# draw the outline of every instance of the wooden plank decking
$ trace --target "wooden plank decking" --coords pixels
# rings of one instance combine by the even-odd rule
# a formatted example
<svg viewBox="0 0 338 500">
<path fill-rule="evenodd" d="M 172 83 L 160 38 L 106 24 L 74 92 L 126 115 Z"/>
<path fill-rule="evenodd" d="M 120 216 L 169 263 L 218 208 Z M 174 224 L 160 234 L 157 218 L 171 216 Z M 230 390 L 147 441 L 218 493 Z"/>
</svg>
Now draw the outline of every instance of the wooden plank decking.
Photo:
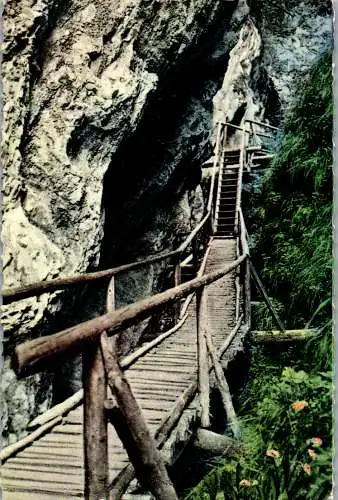
<svg viewBox="0 0 338 500">
<path fill-rule="evenodd" d="M 79 406 L 64 417 L 62 423 L 55 426 L 48 433 L 6 461 L 1 468 L 1 483 L 4 500 L 35 500 L 82 498 L 84 485 L 82 426 L 83 416 L 83 408 Z M 143 411 L 150 429 L 154 433 L 160 424 L 173 407 L 176 400 L 197 376 L 196 311 L 196 303 L 194 298 L 188 308 L 188 316 L 182 327 L 139 360 L 127 370 L 127 376 L 133 391 Z M 235 323 L 235 303 L 236 299 L 235 270 L 218 281 L 208 286 L 208 299 L 207 304 L 208 320 L 215 346 L 220 347 Z M 206 273 L 217 270 L 227 261 L 233 261 L 236 257 L 236 239 L 213 239 L 205 268 Z M 110 480 L 114 478 L 129 460 L 112 426 L 109 426 L 109 458 Z"/>
</svg>

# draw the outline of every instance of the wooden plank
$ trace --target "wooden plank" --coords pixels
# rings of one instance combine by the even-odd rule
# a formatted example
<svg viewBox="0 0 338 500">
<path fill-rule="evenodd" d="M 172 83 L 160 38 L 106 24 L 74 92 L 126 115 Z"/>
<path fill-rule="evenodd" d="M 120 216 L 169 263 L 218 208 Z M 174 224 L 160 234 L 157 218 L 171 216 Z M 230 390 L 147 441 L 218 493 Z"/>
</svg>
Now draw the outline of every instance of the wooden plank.
<svg viewBox="0 0 338 500">
<path fill-rule="evenodd" d="M 283 333 L 277 330 L 269 331 L 251 331 L 251 337 L 254 341 L 258 343 L 275 342 L 279 342 L 302 341 L 307 340 L 311 338 L 315 335 L 315 331 L 310 329 L 297 329 L 292 330 L 285 330 Z"/>
</svg>

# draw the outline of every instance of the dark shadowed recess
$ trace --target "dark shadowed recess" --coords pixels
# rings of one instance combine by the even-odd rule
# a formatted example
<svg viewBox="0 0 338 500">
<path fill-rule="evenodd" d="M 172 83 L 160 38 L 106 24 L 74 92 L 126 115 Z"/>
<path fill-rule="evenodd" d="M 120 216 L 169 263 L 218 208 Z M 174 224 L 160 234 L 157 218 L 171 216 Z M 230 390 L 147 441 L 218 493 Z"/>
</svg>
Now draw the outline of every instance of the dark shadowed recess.
<svg viewBox="0 0 338 500">
<path fill-rule="evenodd" d="M 229 26 L 231 15 L 228 6 L 219 16 L 214 26 L 209 26 L 207 33 L 203 33 L 197 46 L 191 47 L 182 60 L 175 68 L 165 69 L 159 76 L 159 85 L 150 98 L 135 134 L 126 138 L 113 159 L 104 179 L 103 207 L 105 212 L 105 226 L 100 265 L 103 268 L 126 259 L 125 245 L 145 233 L 156 209 L 173 206 L 182 191 L 194 188 L 199 183 L 201 176 L 201 163 L 212 154 L 210 139 L 212 128 L 212 98 L 220 86 L 226 69 L 229 55 L 225 53 L 217 58 L 212 58 L 211 54 Z M 197 100 L 204 109 L 203 113 L 205 124 L 201 131 L 197 130 L 200 124 L 193 121 L 188 125 L 192 99 Z M 150 60 L 148 71 L 154 70 Z M 175 58 L 173 54 L 168 54 L 166 59 Z"/>
</svg>

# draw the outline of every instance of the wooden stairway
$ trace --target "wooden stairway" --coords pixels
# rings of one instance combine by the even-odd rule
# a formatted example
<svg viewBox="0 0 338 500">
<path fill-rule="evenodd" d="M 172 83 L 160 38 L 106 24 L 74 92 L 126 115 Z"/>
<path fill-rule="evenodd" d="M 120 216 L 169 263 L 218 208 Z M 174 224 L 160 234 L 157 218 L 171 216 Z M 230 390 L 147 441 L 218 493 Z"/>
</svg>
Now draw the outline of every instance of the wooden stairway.
<svg viewBox="0 0 338 500">
<path fill-rule="evenodd" d="M 224 151 L 224 160 L 220 169 L 218 181 L 218 188 L 216 204 L 215 223 L 215 236 L 217 237 L 234 238 L 236 211 L 239 176 L 240 149 L 237 150 L 232 150 Z"/>
</svg>

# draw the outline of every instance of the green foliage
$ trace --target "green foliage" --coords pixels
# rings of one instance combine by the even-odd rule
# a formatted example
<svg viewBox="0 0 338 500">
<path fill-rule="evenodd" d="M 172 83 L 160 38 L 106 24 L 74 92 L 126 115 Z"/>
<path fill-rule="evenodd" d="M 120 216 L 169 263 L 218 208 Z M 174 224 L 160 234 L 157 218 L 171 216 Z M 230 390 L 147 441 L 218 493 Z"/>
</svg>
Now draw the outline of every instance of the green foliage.
<svg viewBox="0 0 338 500">
<path fill-rule="evenodd" d="M 281 374 L 277 375 L 276 370 L 266 371 L 266 366 L 256 365 L 255 370 L 261 370 L 262 380 L 258 383 L 259 377 L 255 376 L 251 385 L 251 394 L 260 397 L 252 409 L 241 418 L 241 423 L 243 438 L 246 445 L 246 453 L 238 460 L 225 461 L 207 475 L 200 484 L 189 493 L 186 499 L 227 500 L 251 499 L 256 500 L 318 500 L 325 497 L 331 489 L 331 463 L 332 459 L 331 438 L 332 421 L 331 410 L 331 377 L 324 373 L 315 375 L 285 367 Z M 322 442 L 318 447 L 312 438 L 319 438 Z"/>
<path fill-rule="evenodd" d="M 306 343 L 285 352 L 252 347 L 252 360 L 247 387 L 241 396 L 241 429 L 246 451 L 241 458 L 222 462 L 204 478 L 200 484 L 190 492 L 187 498 L 209 500 L 318 500 L 325 499 L 331 489 L 332 457 L 332 390 L 331 259 L 332 119 L 331 54 L 326 54 L 315 67 L 299 93 L 299 99 L 288 121 L 284 140 L 265 180 L 262 194 L 256 202 L 259 206 L 260 229 L 253 239 L 257 242 L 253 258 L 273 299 L 274 305 L 288 327 L 310 327 L 316 329 L 316 335 Z M 252 318 L 255 329 L 270 329 L 274 326 L 265 305 L 261 303 L 255 310 Z"/>
<path fill-rule="evenodd" d="M 276 329 L 276 325 L 274 319 L 271 314 L 265 302 L 260 302 L 258 306 L 252 309 L 252 315 L 251 319 L 252 323 L 252 330 L 272 330 Z M 279 316 L 284 315 L 285 312 L 283 304 L 279 301 L 271 297 L 270 299 L 275 310 Z"/>
<path fill-rule="evenodd" d="M 331 237 L 332 185 L 332 122 L 333 118 L 331 54 L 326 54 L 314 68 L 299 95 L 299 100 L 288 120 L 284 141 L 272 164 L 263 186 L 263 191 L 256 203 L 262 207 L 259 211 L 260 229 L 256 235 L 257 249 L 254 256 L 272 295 L 277 297 L 285 306 L 287 313 L 284 317 L 290 327 L 307 321 L 322 302 L 327 305 L 316 317 L 317 324 L 330 315 L 331 282 L 332 258 Z"/>
</svg>

